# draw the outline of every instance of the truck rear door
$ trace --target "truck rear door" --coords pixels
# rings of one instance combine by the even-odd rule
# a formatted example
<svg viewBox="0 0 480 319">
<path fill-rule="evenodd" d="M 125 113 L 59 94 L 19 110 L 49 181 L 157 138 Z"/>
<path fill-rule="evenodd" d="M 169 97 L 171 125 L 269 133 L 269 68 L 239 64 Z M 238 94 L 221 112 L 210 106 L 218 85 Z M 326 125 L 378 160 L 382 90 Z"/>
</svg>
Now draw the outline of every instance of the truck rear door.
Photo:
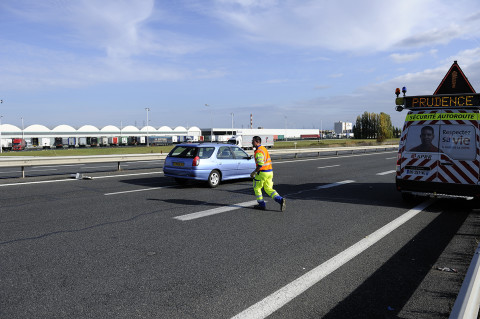
<svg viewBox="0 0 480 319">
<path fill-rule="evenodd" d="M 438 138 L 440 127 L 436 118 L 440 110 L 432 111 L 410 111 L 407 115 L 400 142 L 399 161 L 399 170 L 397 170 L 397 178 L 404 180 L 428 182 L 437 180 L 438 164 L 440 157 L 438 146 L 439 142 Z"/>
<path fill-rule="evenodd" d="M 443 110 L 439 133 L 439 148 L 441 153 L 439 161 L 437 177 L 435 181 L 444 183 L 457 184 L 476 185 L 479 179 L 479 163 L 478 140 L 479 142 L 478 110 L 456 110 Z"/>
<path fill-rule="evenodd" d="M 397 179 L 426 182 L 436 182 L 444 184 L 459 184 L 476 185 L 479 179 L 480 154 L 478 150 L 479 132 L 479 115 L 478 110 L 444 109 L 446 110 L 420 111 L 411 111 L 407 116 L 401 140 L 399 164 L 400 168 L 397 172 Z"/>
</svg>

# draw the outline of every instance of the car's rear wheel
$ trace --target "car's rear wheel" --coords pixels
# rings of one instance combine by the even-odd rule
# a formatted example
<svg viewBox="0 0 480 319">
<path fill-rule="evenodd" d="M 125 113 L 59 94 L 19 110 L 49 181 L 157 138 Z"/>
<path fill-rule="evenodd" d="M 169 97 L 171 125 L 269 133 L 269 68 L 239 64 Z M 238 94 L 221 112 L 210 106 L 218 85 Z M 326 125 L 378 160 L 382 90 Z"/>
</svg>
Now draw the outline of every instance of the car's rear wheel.
<svg viewBox="0 0 480 319">
<path fill-rule="evenodd" d="M 217 170 L 213 170 L 209 175 L 208 179 L 208 183 L 209 187 L 214 188 L 218 186 L 220 184 L 221 176 L 220 172 Z"/>
</svg>

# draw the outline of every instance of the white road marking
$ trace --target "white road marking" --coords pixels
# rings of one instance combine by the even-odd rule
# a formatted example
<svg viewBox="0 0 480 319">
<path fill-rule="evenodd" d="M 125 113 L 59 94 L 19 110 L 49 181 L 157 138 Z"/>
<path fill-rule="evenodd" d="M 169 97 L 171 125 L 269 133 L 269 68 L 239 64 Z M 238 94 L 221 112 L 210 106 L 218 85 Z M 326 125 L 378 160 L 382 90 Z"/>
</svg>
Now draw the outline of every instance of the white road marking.
<svg viewBox="0 0 480 319">
<path fill-rule="evenodd" d="M 397 159 L 397 157 L 391 157 L 389 158 L 385 158 L 386 160 Z"/>
<path fill-rule="evenodd" d="M 245 202 L 217 208 L 207 210 L 189 214 L 178 216 L 173 218 L 183 221 L 186 221 L 204 217 L 226 212 L 255 205 L 258 201 L 254 200 L 253 201 Z"/>
<path fill-rule="evenodd" d="M 36 184 L 50 183 L 57 182 L 74 181 L 77 179 L 63 179 L 61 180 L 51 180 L 43 181 L 25 182 L 20 183 L 4 184 L 0 184 L 0 187 L 15 186 L 21 185 L 21 186 L 25 185 Z"/>
<path fill-rule="evenodd" d="M 384 175 L 391 174 L 397 172 L 394 170 L 388 170 L 390 171 L 380 172 L 382 173 L 378 173 L 375 175 Z"/>
<path fill-rule="evenodd" d="M 326 168 L 337 167 L 341 165 L 333 165 L 329 166 L 317 167 L 319 169 Z"/>
<path fill-rule="evenodd" d="M 402 225 L 432 204 L 436 200 L 432 199 L 420 204 L 379 229 L 337 255 L 298 278 L 252 306 L 233 317 L 232 319 L 242 319 L 265 318 L 273 313 L 301 294 L 324 278 L 386 236 Z"/>
<path fill-rule="evenodd" d="M 114 175 L 102 176 L 94 177 L 94 179 L 95 179 L 114 178 L 119 177 L 136 176 L 143 175 L 150 175 L 159 174 L 163 174 L 163 172 L 149 172 L 147 173 L 138 173 L 128 174 Z"/>
<path fill-rule="evenodd" d="M 330 184 L 322 185 L 321 186 L 317 186 L 316 189 L 324 189 L 339 186 L 341 185 L 356 182 L 353 180 L 347 180 L 343 181 Z"/>
<path fill-rule="evenodd" d="M 257 204 L 257 200 L 252 200 L 254 201 L 245 202 L 216 208 L 184 215 L 178 216 L 173 218 L 183 221 L 186 221 L 200 218 L 222 213 L 234 210 L 251 206 Z M 289 195 L 299 194 L 300 193 L 313 190 L 333 187 L 338 186 L 345 184 L 355 182 L 352 180 L 347 180 L 339 182 L 320 186 L 313 189 L 304 190 L 299 192 L 287 194 L 284 195 L 288 198 Z"/>
<path fill-rule="evenodd" d="M 110 193 L 106 193 L 104 194 L 105 196 L 114 195 L 129 193 L 145 191 L 156 190 L 156 189 L 169 188 L 174 186 L 164 186 L 162 187 L 157 187 L 147 188 L 131 190 L 127 191 L 123 191 Z"/>
<path fill-rule="evenodd" d="M 50 180 L 44 181 L 24 182 L 18 183 L 4 184 L 0 184 L 0 187 L 13 186 L 23 185 L 36 184 L 46 183 L 59 182 L 72 181 L 76 181 L 76 179 L 68 178 L 69 179 Z M 103 176 L 93 177 L 93 179 L 98 179 L 111 178 L 122 177 L 133 176 L 146 175 L 163 174 L 163 172 L 148 172 L 150 173 L 145 173 L 125 174 L 117 175 Z"/>
</svg>

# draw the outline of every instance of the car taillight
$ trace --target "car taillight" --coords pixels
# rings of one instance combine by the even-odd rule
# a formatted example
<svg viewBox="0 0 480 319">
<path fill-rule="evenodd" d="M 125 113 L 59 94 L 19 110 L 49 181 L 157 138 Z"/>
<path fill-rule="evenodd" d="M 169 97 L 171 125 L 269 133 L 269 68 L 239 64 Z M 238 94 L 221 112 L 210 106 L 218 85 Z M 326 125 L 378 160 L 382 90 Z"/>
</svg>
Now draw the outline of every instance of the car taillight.
<svg viewBox="0 0 480 319">
<path fill-rule="evenodd" d="M 200 158 L 197 156 L 193 159 L 192 166 L 198 166 L 200 162 Z"/>
<path fill-rule="evenodd" d="M 401 152 L 400 154 L 399 152 L 397 156 L 396 171 L 398 172 L 400 171 L 402 156 Z"/>
</svg>

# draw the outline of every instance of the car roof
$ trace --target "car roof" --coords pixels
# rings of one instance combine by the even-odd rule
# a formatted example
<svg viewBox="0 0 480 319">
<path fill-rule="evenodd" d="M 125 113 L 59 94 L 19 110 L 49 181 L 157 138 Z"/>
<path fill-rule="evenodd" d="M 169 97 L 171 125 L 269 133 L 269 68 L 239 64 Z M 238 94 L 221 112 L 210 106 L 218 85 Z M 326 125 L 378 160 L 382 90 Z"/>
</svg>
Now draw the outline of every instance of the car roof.
<svg viewBox="0 0 480 319">
<path fill-rule="evenodd" d="M 177 146 L 190 147 L 194 147 L 207 146 L 211 147 L 222 146 L 235 146 L 235 145 L 227 143 L 211 142 L 207 142 L 205 143 L 182 143 L 177 145 Z"/>
</svg>

